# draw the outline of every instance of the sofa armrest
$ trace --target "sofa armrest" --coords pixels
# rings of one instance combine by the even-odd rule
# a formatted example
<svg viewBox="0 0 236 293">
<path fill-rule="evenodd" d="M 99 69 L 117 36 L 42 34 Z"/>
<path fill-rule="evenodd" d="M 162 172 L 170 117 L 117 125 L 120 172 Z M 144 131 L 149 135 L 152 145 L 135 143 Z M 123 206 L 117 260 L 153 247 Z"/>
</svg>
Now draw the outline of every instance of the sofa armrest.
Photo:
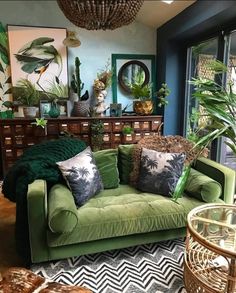
<svg viewBox="0 0 236 293">
<path fill-rule="evenodd" d="M 222 187 L 222 194 L 220 198 L 226 203 L 228 204 L 232 204 L 234 200 L 235 184 L 235 171 L 221 164 L 207 158 L 202 157 L 197 160 L 195 165 L 194 166 L 195 169 L 204 174 L 210 177 L 220 183 Z"/>
<path fill-rule="evenodd" d="M 31 255 L 31 260 L 33 263 L 43 259 L 48 261 L 48 251 L 46 237 L 46 233 L 48 225 L 47 222 L 47 185 L 45 180 L 36 180 L 28 186 L 27 202 L 28 214 L 29 235 Z"/>
</svg>

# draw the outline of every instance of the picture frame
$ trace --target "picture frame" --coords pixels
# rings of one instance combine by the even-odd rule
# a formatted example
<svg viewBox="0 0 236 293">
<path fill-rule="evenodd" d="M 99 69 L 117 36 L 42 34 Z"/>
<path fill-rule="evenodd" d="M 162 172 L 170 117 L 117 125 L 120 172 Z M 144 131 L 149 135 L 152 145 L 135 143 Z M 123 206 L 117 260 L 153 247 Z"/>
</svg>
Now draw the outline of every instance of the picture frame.
<svg viewBox="0 0 236 293">
<path fill-rule="evenodd" d="M 120 70 L 126 66 L 124 65 L 135 64 L 137 66 L 142 64 L 142 67 L 145 68 L 145 74 L 148 75 L 149 80 L 145 80 L 146 84 L 149 82 L 153 84 L 153 92 L 157 91 L 156 90 L 156 74 L 155 59 L 156 61 L 155 55 L 137 54 L 112 54 L 112 66 L 113 70 L 112 83 L 112 93 L 113 103 L 121 103 L 127 113 L 133 113 L 133 98 L 129 92 L 123 88 L 120 83 L 121 79 L 121 75 L 119 79 Z"/>
<path fill-rule="evenodd" d="M 121 117 L 122 115 L 122 104 L 120 103 L 113 103 L 111 104 L 110 105 L 110 117 Z"/>
<path fill-rule="evenodd" d="M 17 98 L 20 94 L 20 88 L 18 84 L 20 79 L 28 79 L 36 88 L 40 92 L 41 96 L 46 97 L 48 93 L 56 94 L 56 87 L 63 87 L 67 92 L 65 96 L 68 96 L 68 75 L 67 52 L 67 48 L 63 44 L 63 40 L 67 37 L 67 32 L 66 28 L 56 28 L 32 26 L 8 25 L 7 28 L 8 32 L 9 52 L 11 71 L 11 76 L 13 91 L 13 100 L 17 100 Z M 38 56 L 42 56 L 39 59 Z"/>
<path fill-rule="evenodd" d="M 68 100 L 60 100 L 57 102 L 60 112 L 60 117 L 69 117 L 70 115 L 69 116 L 70 112 L 70 105 Z"/>
<path fill-rule="evenodd" d="M 39 104 L 40 108 L 39 106 L 40 117 L 44 118 L 48 117 L 46 118 L 50 117 L 49 114 L 50 108 L 51 110 L 51 102 L 48 100 L 40 100 L 40 106 Z"/>
</svg>

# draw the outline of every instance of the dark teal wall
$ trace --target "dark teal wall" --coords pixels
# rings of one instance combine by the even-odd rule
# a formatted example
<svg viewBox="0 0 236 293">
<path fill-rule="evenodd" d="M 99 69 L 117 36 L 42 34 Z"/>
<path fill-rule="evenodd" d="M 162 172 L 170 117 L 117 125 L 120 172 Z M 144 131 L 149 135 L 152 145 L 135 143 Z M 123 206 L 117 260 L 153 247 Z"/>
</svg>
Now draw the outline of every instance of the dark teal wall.
<svg viewBox="0 0 236 293">
<path fill-rule="evenodd" d="M 158 109 L 158 113 L 163 114 L 164 116 L 164 135 L 178 134 L 183 135 L 184 103 L 185 75 L 186 65 L 187 47 L 202 40 L 218 35 L 223 30 L 236 28 L 236 1 L 198 1 L 189 7 L 170 21 L 157 30 L 157 87 L 158 89 L 163 81 L 166 81 L 171 90 L 171 94 L 169 97 L 169 105 L 164 109 Z"/>
</svg>

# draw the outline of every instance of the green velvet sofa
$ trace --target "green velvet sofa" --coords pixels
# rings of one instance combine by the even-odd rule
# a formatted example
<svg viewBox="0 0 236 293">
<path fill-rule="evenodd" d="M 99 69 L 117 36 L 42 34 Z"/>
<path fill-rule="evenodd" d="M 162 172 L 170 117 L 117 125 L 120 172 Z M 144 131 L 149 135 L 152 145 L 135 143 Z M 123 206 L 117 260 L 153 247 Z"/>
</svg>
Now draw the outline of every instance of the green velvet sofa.
<svg viewBox="0 0 236 293">
<path fill-rule="evenodd" d="M 211 196 L 215 191 L 206 185 L 211 199 L 207 200 L 207 192 L 203 201 L 199 196 L 190 195 L 186 193 L 175 203 L 169 197 L 148 193 L 143 193 L 128 184 L 132 165 L 132 145 L 118 147 L 118 154 L 116 163 L 119 171 L 120 182 L 118 187 L 106 189 L 92 198 L 77 210 L 70 189 L 60 184 L 54 185 L 49 192 L 45 180 L 35 180 L 29 187 L 27 196 L 29 232 L 31 255 L 31 261 L 35 263 L 94 253 L 164 240 L 186 236 L 186 220 L 188 212 L 195 207 L 210 202 L 224 202 L 232 205 L 235 187 L 235 172 L 224 166 L 205 158 L 198 159 L 194 168 L 206 176 L 221 184 L 222 192 L 218 199 L 211 198 Z M 200 194 L 202 188 L 199 183 Z M 55 218 L 55 211 L 59 212 Z"/>
</svg>

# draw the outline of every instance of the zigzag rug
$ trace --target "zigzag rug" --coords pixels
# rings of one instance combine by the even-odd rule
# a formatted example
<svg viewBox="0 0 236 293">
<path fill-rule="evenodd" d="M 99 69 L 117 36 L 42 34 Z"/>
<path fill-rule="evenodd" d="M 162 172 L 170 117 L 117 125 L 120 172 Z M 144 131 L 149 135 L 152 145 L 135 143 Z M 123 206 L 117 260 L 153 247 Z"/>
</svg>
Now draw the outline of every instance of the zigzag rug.
<svg viewBox="0 0 236 293">
<path fill-rule="evenodd" d="M 119 250 L 115 250 L 96 254 L 77 257 L 35 265 L 32 266 L 31 269 L 42 276 L 65 284 L 71 284 L 84 286 L 90 289 L 95 293 L 185 293 L 183 281 L 183 268 L 184 242 L 180 239 L 170 241 L 166 241 L 153 244 L 143 245 Z"/>
</svg>

